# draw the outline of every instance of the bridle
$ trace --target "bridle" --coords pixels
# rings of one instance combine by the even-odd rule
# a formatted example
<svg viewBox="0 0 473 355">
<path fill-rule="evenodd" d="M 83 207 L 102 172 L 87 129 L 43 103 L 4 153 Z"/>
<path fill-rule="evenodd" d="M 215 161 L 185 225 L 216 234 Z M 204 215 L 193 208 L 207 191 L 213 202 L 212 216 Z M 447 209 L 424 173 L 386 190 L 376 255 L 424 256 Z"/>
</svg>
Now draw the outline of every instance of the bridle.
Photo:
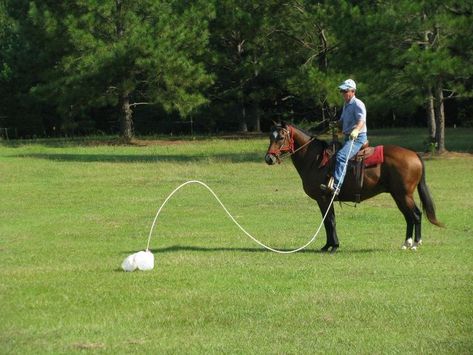
<svg viewBox="0 0 473 355">
<path fill-rule="evenodd" d="M 276 158 L 278 163 L 281 163 L 281 160 L 294 154 L 312 142 L 316 137 L 311 137 L 308 142 L 307 142 L 295 150 L 294 145 L 294 127 L 290 125 L 285 128 L 281 128 L 281 132 L 283 137 L 283 142 L 279 148 L 273 148 L 268 151 L 268 154 L 273 154 Z"/>
<path fill-rule="evenodd" d="M 280 132 L 281 132 L 283 138 L 283 142 L 282 143 L 279 147 L 270 149 L 268 153 L 273 155 L 277 158 L 281 157 L 281 154 L 288 153 L 292 154 L 294 151 L 294 129 L 291 125 L 286 128 L 281 128 Z"/>
</svg>

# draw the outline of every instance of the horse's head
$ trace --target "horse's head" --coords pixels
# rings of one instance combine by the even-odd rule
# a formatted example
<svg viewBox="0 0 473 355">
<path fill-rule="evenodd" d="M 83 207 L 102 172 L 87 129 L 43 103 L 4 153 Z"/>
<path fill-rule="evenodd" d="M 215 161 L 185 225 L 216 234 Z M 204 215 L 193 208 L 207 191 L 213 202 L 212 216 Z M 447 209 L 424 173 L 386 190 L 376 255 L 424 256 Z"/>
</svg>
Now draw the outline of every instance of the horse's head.
<svg viewBox="0 0 473 355">
<path fill-rule="evenodd" d="M 291 126 L 283 123 L 281 124 L 276 124 L 271 128 L 270 133 L 270 142 L 265 159 L 265 160 L 268 165 L 272 165 L 276 163 L 276 162 L 280 163 L 280 158 L 283 153 L 294 153 L 294 128 Z"/>
</svg>

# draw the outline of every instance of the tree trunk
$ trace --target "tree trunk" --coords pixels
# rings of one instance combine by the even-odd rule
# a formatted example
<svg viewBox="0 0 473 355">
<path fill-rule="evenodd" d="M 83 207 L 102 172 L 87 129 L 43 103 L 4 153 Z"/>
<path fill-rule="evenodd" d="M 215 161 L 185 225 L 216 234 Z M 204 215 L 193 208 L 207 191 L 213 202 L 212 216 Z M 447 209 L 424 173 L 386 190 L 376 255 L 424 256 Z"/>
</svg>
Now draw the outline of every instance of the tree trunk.
<svg viewBox="0 0 473 355">
<path fill-rule="evenodd" d="M 122 138 L 127 142 L 131 141 L 133 137 L 132 120 L 132 116 L 133 112 L 130 105 L 129 97 L 129 93 L 123 93 L 120 98 L 120 133 Z"/>
<path fill-rule="evenodd" d="M 442 153 L 446 151 L 445 146 L 445 121 L 444 106 L 444 102 L 443 91 L 441 82 L 440 82 L 436 89 L 435 94 L 435 106 L 436 128 L 436 135 L 437 149 L 438 153 Z"/>
<path fill-rule="evenodd" d="M 254 118 L 255 116 L 254 124 L 254 128 L 253 128 L 255 132 L 261 132 L 261 111 L 258 103 L 255 103 L 254 106 Z"/>
<path fill-rule="evenodd" d="M 260 131 L 261 133 L 261 121 L 259 111 L 258 111 L 256 116 L 255 119 L 255 124 L 254 131 L 259 133 Z"/>
<path fill-rule="evenodd" d="M 431 87 L 429 87 L 428 90 L 428 99 L 427 118 L 427 122 L 429 134 L 429 144 L 431 143 L 435 143 L 436 141 L 436 125 L 435 106 L 435 102 Z"/>
<path fill-rule="evenodd" d="M 429 150 L 431 150 L 431 145 L 436 144 L 437 140 L 436 131 L 436 111 L 435 100 L 432 86 L 430 84 L 427 88 L 428 101 L 427 112 L 427 124 L 428 128 L 429 136 L 428 140 Z M 431 50 L 434 44 L 434 37 L 433 34 L 435 33 L 429 30 L 424 31 L 424 50 Z M 423 12 L 423 20 L 427 22 L 427 14 Z"/>
<path fill-rule="evenodd" d="M 246 120 L 246 109 L 244 104 L 242 101 L 241 106 L 241 115 L 239 127 L 239 131 L 242 132 L 248 132 L 248 126 Z"/>
<path fill-rule="evenodd" d="M 119 93 L 120 127 L 120 132 L 122 139 L 128 142 L 133 138 L 132 119 L 132 115 L 133 113 L 130 105 L 130 101 L 129 97 L 130 93 L 125 89 Z M 123 19 L 122 8 L 122 0 L 115 0 L 116 10 L 116 30 L 117 36 L 120 41 L 123 36 L 125 31 Z"/>
</svg>

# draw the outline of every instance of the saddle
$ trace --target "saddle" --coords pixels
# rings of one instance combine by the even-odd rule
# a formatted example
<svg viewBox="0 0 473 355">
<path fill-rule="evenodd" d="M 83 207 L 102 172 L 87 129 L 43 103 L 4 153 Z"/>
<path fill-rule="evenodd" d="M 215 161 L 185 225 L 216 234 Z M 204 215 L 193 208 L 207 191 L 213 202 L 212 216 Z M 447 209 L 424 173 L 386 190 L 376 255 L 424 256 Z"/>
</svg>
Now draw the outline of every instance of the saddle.
<svg viewBox="0 0 473 355">
<path fill-rule="evenodd" d="M 369 146 L 369 141 L 363 144 L 359 151 L 354 157 L 349 160 L 347 170 L 347 174 L 350 168 L 355 178 L 356 189 L 355 194 L 356 202 L 359 203 L 361 198 L 361 191 L 363 187 L 364 180 L 365 160 L 374 154 L 375 148 Z"/>
<path fill-rule="evenodd" d="M 384 162 L 384 146 L 369 147 L 369 141 L 367 141 L 355 156 L 349 160 L 347 170 L 347 177 L 350 172 L 354 176 L 356 189 L 355 194 L 356 202 L 359 203 L 361 196 L 361 191 L 363 187 L 364 179 L 364 173 L 365 169 L 380 164 Z M 335 166 L 335 159 L 332 158 L 340 148 L 341 144 L 338 142 L 332 142 L 324 151 L 319 167 L 319 169 L 329 164 L 329 178 L 333 173 Z"/>
<path fill-rule="evenodd" d="M 369 141 L 368 141 L 363 144 L 358 152 L 354 157 L 350 159 L 351 163 L 353 161 L 358 161 L 363 159 L 373 154 L 375 148 L 369 146 Z"/>
<path fill-rule="evenodd" d="M 351 159 L 350 158 L 349 164 L 351 163 L 362 162 L 363 167 L 367 168 L 373 166 L 380 164 L 384 162 L 384 146 L 380 146 L 370 147 L 368 140 L 361 148 L 359 152 Z"/>
</svg>

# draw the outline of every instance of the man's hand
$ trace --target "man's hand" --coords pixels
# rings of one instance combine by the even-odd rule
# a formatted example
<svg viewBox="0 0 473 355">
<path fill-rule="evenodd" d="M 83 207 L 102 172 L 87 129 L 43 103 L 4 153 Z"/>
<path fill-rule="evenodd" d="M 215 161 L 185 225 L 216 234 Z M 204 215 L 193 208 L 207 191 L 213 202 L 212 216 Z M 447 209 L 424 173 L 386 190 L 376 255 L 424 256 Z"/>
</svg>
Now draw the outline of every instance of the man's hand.
<svg viewBox="0 0 473 355">
<path fill-rule="evenodd" d="M 354 128 L 350 134 L 350 139 L 355 140 L 356 140 L 359 134 L 359 129 L 355 128 L 355 130 Z"/>
</svg>

